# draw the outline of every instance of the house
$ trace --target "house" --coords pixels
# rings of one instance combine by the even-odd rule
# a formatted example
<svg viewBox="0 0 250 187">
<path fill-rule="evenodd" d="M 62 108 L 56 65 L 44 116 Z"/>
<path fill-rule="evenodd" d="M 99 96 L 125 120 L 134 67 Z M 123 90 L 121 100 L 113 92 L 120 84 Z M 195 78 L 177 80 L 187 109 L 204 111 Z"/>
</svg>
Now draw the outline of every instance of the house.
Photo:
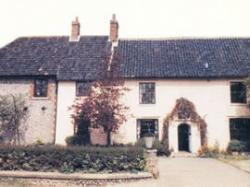
<svg viewBox="0 0 250 187">
<path fill-rule="evenodd" d="M 53 143 L 65 145 L 65 138 L 75 133 L 75 126 L 70 108 L 77 97 L 84 97 L 90 86 L 90 82 L 96 79 L 98 70 L 105 57 L 115 51 L 120 55 L 120 59 L 123 66 L 122 75 L 125 79 L 125 86 L 130 89 L 122 99 L 129 108 L 130 116 L 125 124 L 120 127 L 119 133 L 113 135 L 113 141 L 117 143 L 134 143 L 148 132 L 154 133 L 160 139 L 165 137 L 170 148 L 176 152 L 181 151 L 197 152 L 202 145 L 206 143 L 210 146 L 218 145 L 221 149 L 225 149 L 231 139 L 250 141 L 250 113 L 247 103 L 247 89 L 243 82 L 250 73 L 250 38 L 163 39 L 118 39 L 118 33 L 119 25 L 114 15 L 110 23 L 110 36 L 80 36 L 80 24 L 78 19 L 72 22 L 72 32 L 70 37 L 64 36 L 38 37 L 25 37 L 19 38 L 0 49 L 0 95 L 23 93 L 26 97 L 29 116 L 25 123 L 26 127 L 23 142 L 25 144 L 33 143 L 39 140 L 45 143 Z M 94 142 L 104 143 L 104 135 L 99 131 L 93 132 Z"/>
</svg>

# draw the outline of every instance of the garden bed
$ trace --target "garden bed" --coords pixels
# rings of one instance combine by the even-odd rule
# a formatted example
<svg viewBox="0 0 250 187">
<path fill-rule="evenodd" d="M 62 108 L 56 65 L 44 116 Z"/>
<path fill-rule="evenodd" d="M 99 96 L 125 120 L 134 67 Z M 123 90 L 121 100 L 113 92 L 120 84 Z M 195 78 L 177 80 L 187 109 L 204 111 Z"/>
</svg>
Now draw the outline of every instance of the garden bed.
<svg viewBox="0 0 250 187">
<path fill-rule="evenodd" d="M 2 146 L 0 149 L 0 170 L 29 171 L 54 172 L 73 173 L 73 172 L 92 173 L 106 173 L 129 172 L 135 172 L 144 171 L 146 163 L 146 160 L 144 156 L 144 152 L 142 148 L 130 146 L 126 147 L 71 147 L 49 146 L 38 146 L 16 147 L 10 147 Z"/>
</svg>

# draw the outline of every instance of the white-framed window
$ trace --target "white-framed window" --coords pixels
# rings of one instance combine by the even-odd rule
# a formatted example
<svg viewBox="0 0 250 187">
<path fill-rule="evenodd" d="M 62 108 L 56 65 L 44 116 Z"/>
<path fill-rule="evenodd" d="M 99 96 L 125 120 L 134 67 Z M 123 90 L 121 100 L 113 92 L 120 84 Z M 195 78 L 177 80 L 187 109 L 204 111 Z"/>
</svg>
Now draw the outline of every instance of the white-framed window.
<svg viewBox="0 0 250 187">
<path fill-rule="evenodd" d="M 238 82 L 234 81 L 236 82 L 231 82 L 230 85 L 231 102 L 232 103 L 241 103 L 243 104 L 247 102 L 247 92 L 246 85 L 242 82 Z"/>
<path fill-rule="evenodd" d="M 34 92 L 33 96 L 36 97 L 47 97 L 48 95 L 48 80 L 46 79 L 35 79 L 34 82 Z"/>
<path fill-rule="evenodd" d="M 156 103 L 155 84 L 154 82 L 140 82 L 139 85 L 139 100 L 140 104 L 154 104 Z"/>
<path fill-rule="evenodd" d="M 250 118 L 231 118 L 229 119 L 230 129 L 230 139 L 233 140 L 238 140 L 243 141 L 250 142 Z"/>
<path fill-rule="evenodd" d="M 137 137 L 138 141 L 139 139 L 149 135 L 153 135 L 157 138 L 158 138 L 159 132 L 158 123 L 158 119 L 137 119 Z"/>
</svg>

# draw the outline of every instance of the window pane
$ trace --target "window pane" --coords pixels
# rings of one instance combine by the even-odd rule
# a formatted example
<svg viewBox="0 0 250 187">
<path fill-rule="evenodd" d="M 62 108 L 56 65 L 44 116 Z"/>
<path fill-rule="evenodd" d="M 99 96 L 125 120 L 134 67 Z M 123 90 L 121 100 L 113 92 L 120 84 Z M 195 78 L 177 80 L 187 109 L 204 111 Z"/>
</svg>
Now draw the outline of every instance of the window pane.
<svg viewBox="0 0 250 187">
<path fill-rule="evenodd" d="M 241 82 L 232 82 L 231 85 L 231 102 L 234 103 L 246 103 L 246 86 Z"/>
<path fill-rule="evenodd" d="M 137 138 L 141 138 L 144 137 L 148 134 L 154 134 L 157 138 L 158 136 L 158 120 L 154 119 L 141 119 L 137 121 L 138 125 L 137 131 L 138 129 L 139 133 L 138 131 L 139 137 Z"/>
<path fill-rule="evenodd" d="M 139 86 L 140 92 L 139 90 L 140 96 L 140 104 L 154 104 L 155 102 L 155 83 L 140 83 Z"/>
<path fill-rule="evenodd" d="M 34 88 L 34 96 L 37 97 L 47 97 L 48 87 L 48 80 L 38 79 L 39 80 L 35 80 L 34 85 L 35 83 Z"/>
<path fill-rule="evenodd" d="M 250 141 L 250 119 L 248 118 L 233 118 L 235 119 L 230 119 L 230 139 L 232 140 L 234 139 L 244 141 Z"/>
<path fill-rule="evenodd" d="M 77 82 L 76 85 L 76 95 L 79 96 L 84 96 L 88 95 L 91 85 L 91 83 L 89 82 Z"/>
</svg>

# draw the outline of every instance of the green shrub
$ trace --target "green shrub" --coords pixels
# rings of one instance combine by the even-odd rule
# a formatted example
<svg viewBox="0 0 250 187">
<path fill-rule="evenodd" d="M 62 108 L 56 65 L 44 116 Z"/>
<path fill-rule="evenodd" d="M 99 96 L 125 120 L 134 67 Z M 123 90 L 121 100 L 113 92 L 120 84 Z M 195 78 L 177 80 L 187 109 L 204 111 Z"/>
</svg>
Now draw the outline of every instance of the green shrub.
<svg viewBox="0 0 250 187">
<path fill-rule="evenodd" d="M 2 146 L 0 149 L 0 170 L 15 170 L 38 171 L 45 171 L 74 172 L 78 171 L 85 172 L 109 172 L 140 171 L 144 170 L 145 164 L 146 162 L 144 156 L 143 149 L 136 147 L 71 147 L 49 146 L 39 146 L 17 147 L 8 147 Z"/>
<path fill-rule="evenodd" d="M 231 140 L 228 145 L 227 150 L 229 152 L 242 152 L 247 151 L 248 147 L 247 142 L 236 140 Z"/>
<path fill-rule="evenodd" d="M 141 138 L 138 140 L 137 141 L 135 144 L 135 146 L 145 148 L 146 146 L 144 138 Z"/>
<path fill-rule="evenodd" d="M 157 156 L 169 156 L 171 153 L 169 149 L 168 150 L 167 146 L 162 143 L 158 140 L 155 140 L 153 146 L 153 148 L 157 150 Z"/>
<path fill-rule="evenodd" d="M 250 141 L 247 141 L 246 144 L 246 151 L 249 152 L 250 152 Z"/>
<path fill-rule="evenodd" d="M 68 146 L 76 146 L 85 145 L 89 144 L 89 137 L 85 136 L 77 135 L 72 135 L 74 136 L 70 136 L 65 139 L 67 140 L 65 140 Z"/>
</svg>

